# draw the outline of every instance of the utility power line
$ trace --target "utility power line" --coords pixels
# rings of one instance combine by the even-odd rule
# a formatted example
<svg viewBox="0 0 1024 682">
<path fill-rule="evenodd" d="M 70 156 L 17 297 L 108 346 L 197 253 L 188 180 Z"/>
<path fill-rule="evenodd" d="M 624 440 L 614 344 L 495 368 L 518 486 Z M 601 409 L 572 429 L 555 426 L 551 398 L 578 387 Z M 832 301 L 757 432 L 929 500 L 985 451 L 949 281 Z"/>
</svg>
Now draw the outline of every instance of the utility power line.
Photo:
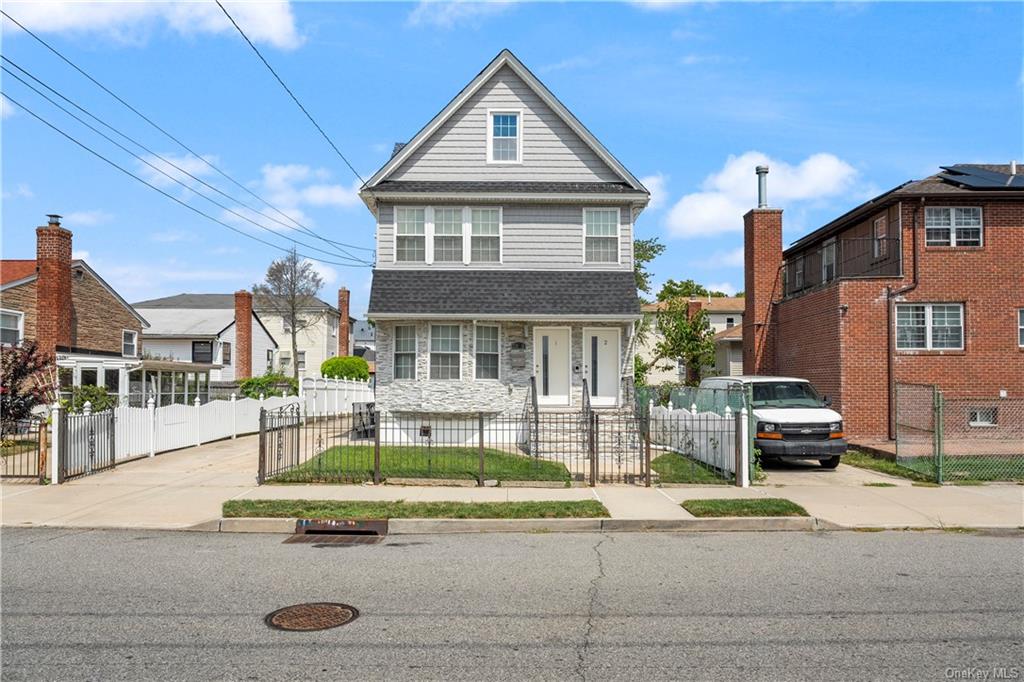
<svg viewBox="0 0 1024 682">
<path fill-rule="evenodd" d="M 104 85 L 58 50 L 22 24 L 1 8 L 0 14 L 15 24 L 51 52 L 91 82 L 154 128 L 230 182 L 293 224 L 300 229 L 309 230 L 292 217 L 272 204 L 264 198 L 244 185 L 194 150 L 177 137 L 169 132 L 128 102 Z M 316 234 L 318 239 L 324 240 L 340 246 L 370 252 L 375 249 L 331 240 Z"/>
<path fill-rule="evenodd" d="M 286 253 L 291 253 L 290 249 L 245 232 L 189 204 L 154 185 L 98 152 L 48 121 L 19 101 L 9 96 L 6 92 L 0 91 L 0 95 L 48 127 L 91 154 L 118 170 L 153 190 L 193 212 L 238 234 Z M 364 267 L 340 262 L 296 252 L 300 256 L 312 260 L 345 267 Z"/>
<path fill-rule="evenodd" d="M 219 0 L 215 0 L 218 6 L 243 38 L 295 103 L 336 153 L 348 167 L 364 187 L 366 182 L 359 173 L 343 154 L 334 142 L 312 116 L 306 108 L 270 64 Z"/>
<path fill-rule="evenodd" d="M 259 228 L 274 234 L 280 233 L 261 224 L 200 192 L 119 143 L 61 105 L 3 65 L 0 65 L 0 69 L 24 85 L 72 118 L 157 172 L 222 209 Z M 184 174 L 234 201 L 233 197 L 204 182 L 187 171 L 111 126 L 37 79 L 7 58 L 0 56 L 5 61 L 13 65 L 31 78 L 115 133 L 132 142 L 161 161 L 179 170 Z M 337 247 L 331 252 L 293 238 L 282 235 L 282 237 L 298 245 L 335 257 L 340 257 L 365 266 L 371 263 L 346 252 L 339 255 Z M 242 205 L 263 217 L 270 218 L 246 205 Z M 294 230 L 291 226 L 281 223 L 285 227 Z"/>
</svg>

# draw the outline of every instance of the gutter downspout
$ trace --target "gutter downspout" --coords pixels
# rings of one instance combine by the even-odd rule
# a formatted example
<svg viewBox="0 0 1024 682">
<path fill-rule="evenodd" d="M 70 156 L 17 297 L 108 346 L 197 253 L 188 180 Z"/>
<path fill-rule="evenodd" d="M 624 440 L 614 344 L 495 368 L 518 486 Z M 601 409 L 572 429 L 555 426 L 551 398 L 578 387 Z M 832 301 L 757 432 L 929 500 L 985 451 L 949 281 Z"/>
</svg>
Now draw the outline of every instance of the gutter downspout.
<svg viewBox="0 0 1024 682">
<path fill-rule="evenodd" d="M 890 440 L 896 440 L 896 406 L 895 402 L 896 382 L 894 363 L 895 345 L 894 326 L 894 315 L 895 297 L 900 296 L 917 288 L 919 281 L 919 264 L 918 231 L 917 227 L 919 211 L 925 205 L 925 197 L 920 197 L 919 204 L 914 206 L 911 226 L 912 230 L 913 270 L 913 275 L 911 284 L 893 291 L 891 287 L 886 287 L 887 307 L 887 339 L 888 409 L 888 436 Z M 900 207 L 900 215 L 902 221 L 902 201 Z"/>
</svg>

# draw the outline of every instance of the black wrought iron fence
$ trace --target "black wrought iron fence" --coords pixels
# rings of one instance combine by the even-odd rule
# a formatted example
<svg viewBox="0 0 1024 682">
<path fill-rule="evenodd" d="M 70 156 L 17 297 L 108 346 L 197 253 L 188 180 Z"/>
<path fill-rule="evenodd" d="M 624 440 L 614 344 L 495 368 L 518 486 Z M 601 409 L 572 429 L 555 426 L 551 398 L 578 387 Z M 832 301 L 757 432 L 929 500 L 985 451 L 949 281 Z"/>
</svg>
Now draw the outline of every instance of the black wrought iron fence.
<svg viewBox="0 0 1024 682">
<path fill-rule="evenodd" d="M 59 482 L 100 472 L 115 466 L 115 412 L 110 410 L 95 413 L 69 414 L 62 410 L 57 413 L 61 423 L 59 427 L 58 464 Z"/>
<path fill-rule="evenodd" d="M 48 427 L 45 420 L 36 418 L 17 421 L 5 428 L 0 445 L 0 478 L 9 479 L 31 480 L 42 483 L 46 476 L 46 464 L 48 453 Z"/>
</svg>

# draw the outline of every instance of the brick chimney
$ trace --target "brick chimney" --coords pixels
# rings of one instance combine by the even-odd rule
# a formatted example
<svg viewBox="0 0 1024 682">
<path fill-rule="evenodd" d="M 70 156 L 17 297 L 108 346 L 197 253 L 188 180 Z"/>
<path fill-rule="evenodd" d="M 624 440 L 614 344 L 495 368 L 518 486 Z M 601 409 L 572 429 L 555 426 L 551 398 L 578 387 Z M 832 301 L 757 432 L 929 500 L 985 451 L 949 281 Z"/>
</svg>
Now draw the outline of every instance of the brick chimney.
<svg viewBox="0 0 1024 682">
<path fill-rule="evenodd" d="M 338 356 L 349 356 L 349 341 L 351 332 L 350 325 L 350 293 L 347 288 L 341 287 L 338 292 L 338 309 L 340 313 L 338 341 Z"/>
<path fill-rule="evenodd" d="M 775 370 L 775 329 L 771 321 L 773 300 L 782 297 L 779 288 L 779 273 L 782 262 L 782 209 L 768 208 L 766 184 L 767 166 L 759 166 L 756 171 L 759 179 L 758 207 L 750 211 L 744 216 L 745 310 L 743 320 L 743 374 L 773 374 Z"/>
<path fill-rule="evenodd" d="M 73 316 L 71 263 L 72 257 L 72 232 L 60 226 L 60 215 L 50 214 L 47 226 L 38 227 L 36 231 L 37 239 L 36 326 L 36 339 L 41 352 L 54 353 L 57 347 L 70 347 L 72 343 L 72 322 Z"/>
<path fill-rule="evenodd" d="M 252 378 L 252 294 L 244 290 L 235 291 L 234 298 L 235 320 L 236 332 L 234 353 L 235 371 L 235 380 Z"/>
</svg>

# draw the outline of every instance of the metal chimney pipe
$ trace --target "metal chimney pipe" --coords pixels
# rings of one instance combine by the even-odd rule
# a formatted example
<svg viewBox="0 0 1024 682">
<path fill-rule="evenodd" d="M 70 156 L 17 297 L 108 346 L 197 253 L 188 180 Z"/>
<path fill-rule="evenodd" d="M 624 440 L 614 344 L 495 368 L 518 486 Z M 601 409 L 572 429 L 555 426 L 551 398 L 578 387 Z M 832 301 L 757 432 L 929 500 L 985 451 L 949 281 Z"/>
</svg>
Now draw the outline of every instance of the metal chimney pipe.
<svg viewBox="0 0 1024 682">
<path fill-rule="evenodd" d="M 1010 172 L 1011 176 L 1015 176 L 1017 173 L 1017 164 L 1016 160 L 1012 160 L 1010 166 Z"/>
<path fill-rule="evenodd" d="M 60 225 L 60 220 L 62 216 L 57 214 L 47 214 L 48 222 L 48 226 L 59 227 Z"/>
<path fill-rule="evenodd" d="M 769 171 L 768 166 L 757 166 L 755 171 L 758 177 L 758 208 L 768 208 L 767 195 L 767 175 Z"/>
</svg>

